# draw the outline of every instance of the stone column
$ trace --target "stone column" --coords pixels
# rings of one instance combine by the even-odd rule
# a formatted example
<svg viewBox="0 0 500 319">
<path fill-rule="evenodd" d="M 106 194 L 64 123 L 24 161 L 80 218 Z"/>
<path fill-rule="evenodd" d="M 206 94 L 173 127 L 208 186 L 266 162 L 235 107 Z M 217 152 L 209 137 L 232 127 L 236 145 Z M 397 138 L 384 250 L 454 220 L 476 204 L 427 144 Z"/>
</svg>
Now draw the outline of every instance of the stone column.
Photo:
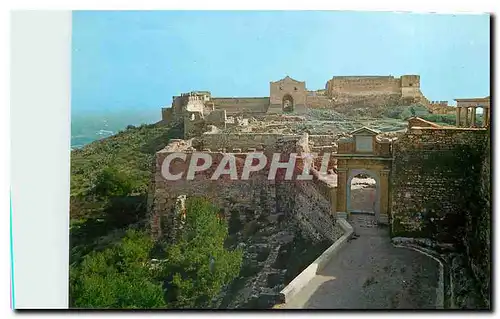
<svg viewBox="0 0 500 319">
<path fill-rule="evenodd" d="M 380 173 L 380 210 L 378 214 L 378 220 L 377 220 L 379 224 L 389 224 L 389 214 L 388 210 L 389 204 L 389 178 L 390 170 L 386 170 L 381 170 Z"/>
<path fill-rule="evenodd" d="M 458 107 L 457 105 L 456 112 L 456 126 L 459 127 L 460 127 L 461 123 L 461 107 Z"/>
<path fill-rule="evenodd" d="M 471 127 L 476 127 L 476 107 L 472 107 L 471 110 Z"/>
<path fill-rule="evenodd" d="M 483 127 L 488 127 L 490 119 L 489 120 L 490 115 L 490 111 L 489 107 L 483 107 Z"/>
<path fill-rule="evenodd" d="M 469 127 L 469 108 L 467 107 L 464 108 L 465 112 L 465 127 Z"/>
<path fill-rule="evenodd" d="M 347 171 L 349 171 L 345 168 L 337 168 L 338 175 L 337 180 L 337 187 L 338 185 L 337 192 L 337 218 L 347 218 L 346 198 L 347 176 Z"/>
</svg>

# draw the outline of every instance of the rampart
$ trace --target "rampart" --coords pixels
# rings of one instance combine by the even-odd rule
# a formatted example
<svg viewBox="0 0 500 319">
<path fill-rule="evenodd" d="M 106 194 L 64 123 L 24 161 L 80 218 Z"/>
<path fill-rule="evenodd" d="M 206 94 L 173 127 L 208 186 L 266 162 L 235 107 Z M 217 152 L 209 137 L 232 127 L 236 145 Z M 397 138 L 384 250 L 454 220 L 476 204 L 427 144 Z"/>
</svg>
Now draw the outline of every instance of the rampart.
<svg viewBox="0 0 500 319">
<path fill-rule="evenodd" d="M 443 112 L 449 111 L 443 104 L 436 105 L 428 101 L 420 90 L 420 75 L 404 75 L 399 78 L 392 76 L 335 76 L 326 83 L 326 89 L 313 91 L 307 90 L 305 82 L 292 79 L 288 76 L 275 82 L 270 82 L 269 97 L 212 97 L 210 91 L 195 91 L 174 96 L 171 111 L 162 110 L 162 122 L 167 123 L 173 119 L 186 118 L 184 113 L 195 112 L 200 113 L 202 118 L 214 111 L 225 111 L 228 116 L 242 115 L 257 116 L 263 116 L 267 114 L 282 114 L 287 113 L 306 114 L 308 108 L 319 108 L 334 109 L 340 107 L 356 108 L 365 106 L 374 108 L 392 105 L 407 105 L 416 101 L 423 101 L 426 106 L 433 106 L 436 111 Z"/>
<path fill-rule="evenodd" d="M 480 167 L 477 163 L 482 163 L 486 134 L 485 129 L 472 129 L 420 127 L 413 127 L 408 129 L 407 133 L 394 143 L 393 150 L 394 156 L 392 176 L 392 230 L 394 236 L 401 236 L 430 238 L 445 242 L 453 242 L 459 240 L 456 230 L 460 223 L 465 217 L 465 209 L 474 190 L 470 182 L 477 182 Z"/>
<path fill-rule="evenodd" d="M 179 196 L 201 196 L 222 207 L 228 207 L 236 203 L 248 207 L 259 207 L 266 204 L 266 210 L 271 214 L 279 214 L 298 221 L 299 228 L 303 231 L 305 236 L 314 240 L 333 239 L 335 220 L 332 216 L 334 195 L 328 185 L 316 179 L 305 181 L 298 181 L 296 177 L 304 173 L 304 159 L 300 156 L 304 151 L 308 151 L 307 138 L 299 135 L 298 139 L 281 139 L 277 141 L 275 146 L 270 148 L 273 152 L 266 149 L 264 153 L 268 158 L 272 158 L 274 151 L 280 151 L 280 161 L 287 161 L 291 152 L 299 154 L 293 170 L 294 179 L 284 180 L 286 169 L 278 169 L 274 179 L 269 180 L 270 160 L 262 170 L 251 173 L 249 180 L 232 180 L 228 174 L 214 180 L 213 175 L 223 158 L 228 153 L 222 152 L 202 152 L 209 155 L 212 162 L 209 168 L 201 172 L 196 173 L 190 181 L 185 178 L 194 150 L 190 141 L 174 140 L 164 149 L 158 152 L 156 156 L 154 205 L 151 218 L 153 234 L 158 237 L 165 233 L 169 236 L 175 232 L 175 221 L 174 208 Z M 234 157 L 238 176 L 241 177 L 242 171 L 248 152 L 230 153 Z M 165 168 L 164 161 L 169 154 L 181 152 L 187 154 L 185 159 L 176 158 Z M 164 176 L 165 169 L 171 174 L 183 174 L 179 180 L 166 180 Z M 302 142 L 302 147 L 296 146 Z"/>
<path fill-rule="evenodd" d="M 335 96 L 340 94 L 359 95 L 384 94 L 399 94 L 401 91 L 401 80 L 392 76 L 336 76 L 327 82 L 327 91 L 329 96 Z"/>
<path fill-rule="evenodd" d="M 207 149 L 214 151 L 225 149 L 228 152 L 232 152 L 235 150 L 248 151 L 249 149 L 262 150 L 266 145 L 269 146 L 275 145 L 281 139 L 287 139 L 297 141 L 301 135 L 273 133 L 213 133 L 207 132 L 194 139 L 193 144 L 199 150 Z M 313 152 L 317 152 L 321 154 L 324 152 L 331 152 L 336 150 L 336 143 L 337 138 L 333 135 L 310 135 L 308 140 Z"/>
<path fill-rule="evenodd" d="M 215 98 L 211 98 L 215 109 L 226 110 L 228 115 L 232 115 L 242 113 L 266 113 L 269 106 L 269 97 L 239 98 L 225 97 L 219 97 Z"/>
<path fill-rule="evenodd" d="M 246 152 L 249 149 L 257 149 L 261 150 L 266 146 L 274 146 L 280 138 L 289 138 L 297 140 L 301 137 L 298 135 L 285 135 L 277 133 L 276 134 L 270 133 L 205 133 L 194 141 L 196 148 L 201 150 L 208 149 L 215 151 L 224 149 L 228 152 L 231 152 L 235 149 L 239 149 Z"/>
<path fill-rule="evenodd" d="M 404 75 L 399 78 L 392 76 L 336 76 L 329 80 L 326 85 L 326 91 L 328 96 L 333 97 L 345 97 L 384 95 L 395 95 L 400 96 L 403 98 L 418 98 L 422 95 L 420 91 L 420 76 L 416 75 Z"/>
<path fill-rule="evenodd" d="M 429 238 L 441 242 L 452 243 L 462 248 L 468 258 L 470 268 L 480 286 L 480 291 L 485 302 L 489 304 L 490 248 L 491 192 L 490 167 L 490 147 L 489 130 L 483 129 L 413 127 L 395 143 L 392 177 L 392 236 Z"/>
</svg>

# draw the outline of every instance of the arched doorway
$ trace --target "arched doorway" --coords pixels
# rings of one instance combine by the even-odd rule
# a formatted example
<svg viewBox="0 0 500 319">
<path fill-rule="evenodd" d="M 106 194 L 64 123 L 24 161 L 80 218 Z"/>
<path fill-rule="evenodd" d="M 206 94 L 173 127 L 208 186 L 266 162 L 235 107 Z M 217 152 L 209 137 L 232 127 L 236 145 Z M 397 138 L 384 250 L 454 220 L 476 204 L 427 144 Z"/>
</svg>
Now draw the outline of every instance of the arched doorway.
<svg viewBox="0 0 500 319">
<path fill-rule="evenodd" d="M 294 101 L 292 96 L 288 94 L 287 94 L 283 96 L 282 103 L 282 108 L 283 112 L 293 112 L 294 108 Z"/>
<path fill-rule="evenodd" d="M 341 138 L 337 141 L 338 145 L 338 149 L 337 154 L 333 155 L 337 160 L 337 218 L 347 218 L 352 211 L 357 209 L 352 205 L 351 186 L 353 179 L 361 173 L 363 178 L 370 178 L 374 180 L 375 192 L 374 199 L 370 198 L 370 194 L 368 194 L 368 206 L 373 199 L 371 212 L 376 216 L 376 220 L 378 224 L 387 224 L 389 221 L 390 207 L 389 202 L 389 179 L 392 163 L 392 159 L 391 140 L 383 137 L 379 138 L 377 136 L 379 132 L 365 126 L 350 133 L 349 136 Z"/>
<path fill-rule="evenodd" d="M 380 212 L 380 180 L 378 175 L 376 172 L 364 169 L 351 169 L 347 181 L 346 189 L 347 211 L 349 214 L 354 213 L 359 213 L 372 214 L 378 217 Z"/>
</svg>

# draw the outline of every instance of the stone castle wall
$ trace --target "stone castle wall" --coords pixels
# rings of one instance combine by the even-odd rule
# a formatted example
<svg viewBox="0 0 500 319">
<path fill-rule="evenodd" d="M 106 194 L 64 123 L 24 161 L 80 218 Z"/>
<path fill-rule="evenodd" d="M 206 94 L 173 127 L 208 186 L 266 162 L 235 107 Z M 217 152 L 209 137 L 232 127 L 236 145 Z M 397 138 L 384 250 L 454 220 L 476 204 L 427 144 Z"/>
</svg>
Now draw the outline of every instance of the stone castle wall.
<svg viewBox="0 0 500 319">
<path fill-rule="evenodd" d="M 289 77 L 270 83 L 269 97 L 212 97 L 210 92 L 192 92 L 173 97 L 172 111 L 162 113 L 162 120 L 166 123 L 173 117 L 181 118 L 184 112 L 199 112 L 206 115 L 215 110 L 224 111 L 230 116 L 241 114 L 260 116 L 267 114 L 282 114 L 286 112 L 292 112 L 296 114 L 305 114 L 308 108 L 323 108 L 330 109 L 345 106 L 377 106 L 405 104 L 411 103 L 415 100 L 422 100 L 427 104 L 431 104 L 423 95 L 420 90 L 420 77 L 416 75 L 405 75 L 398 78 L 391 76 L 344 76 L 334 77 L 327 82 L 325 90 L 310 91 L 306 89 L 306 83 L 302 81 L 297 81 Z M 283 109 L 284 100 L 293 102 L 292 111 Z"/>
<path fill-rule="evenodd" d="M 407 133 L 398 140 L 393 146 L 394 158 L 392 172 L 392 228 L 393 236 L 418 237 L 429 238 L 444 242 L 459 242 L 463 236 L 456 229 L 463 229 L 467 210 L 472 193 L 477 191 L 474 186 L 480 173 L 479 169 L 483 160 L 483 148 L 485 144 L 486 131 L 481 129 L 472 130 L 453 128 L 409 128 Z"/>
<path fill-rule="evenodd" d="M 293 177 L 291 181 L 283 179 L 286 170 L 279 169 L 275 179 L 269 180 L 268 175 L 270 167 L 270 161 L 261 171 L 251 173 L 249 180 L 231 180 L 227 174 L 216 180 L 210 180 L 226 153 L 218 152 L 203 152 L 209 155 L 212 161 L 210 168 L 195 174 L 193 180 L 186 180 L 186 174 L 193 154 L 190 150 L 192 145 L 190 141 L 178 140 L 173 140 L 164 150 L 157 152 L 156 157 L 154 180 L 154 192 L 153 209 L 151 218 L 153 233 L 156 237 L 169 233 L 174 223 L 175 216 L 173 216 L 175 204 L 180 196 L 194 197 L 199 196 L 206 198 L 220 207 L 227 207 L 235 203 L 250 208 L 260 207 L 264 201 L 268 211 L 274 214 L 279 214 L 298 221 L 298 225 L 305 236 L 314 240 L 334 239 L 336 233 L 332 214 L 334 207 L 332 203 L 335 197 L 326 184 L 319 180 L 297 181 L 296 176 L 302 174 L 304 165 L 303 159 L 299 157 L 293 170 Z M 299 154 L 308 149 L 307 144 L 302 147 L 296 147 L 297 143 L 305 139 L 301 136 L 298 140 L 280 139 L 275 147 L 281 153 L 281 160 L 286 160 L 291 152 L 295 152 Z M 247 153 L 234 153 L 237 175 L 240 177 Z M 170 153 L 186 152 L 186 159 L 174 159 L 168 167 L 163 166 L 164 160 Z M 184 173 L 181 179 L 174 181 L 168 181 L 163 176 L 166 168 L 172 174 Z M 272 158 L 272 152 L 265 150 L 266 158 Z M 271 197 L 263 199 L 263 189 Z M 292 145 L 289 149 L 283 147 Z"/>
<path fill-rule="evenodd" d="M 241 113 L 266 113 L 269 105 L 269 97 L 256 97 L 254 98 L 212 98 L 215 109 L 220 110 L 226 110 L 227 114 L 230 115 Z"/>
<path fill-rule="evenodd" d="M 401 79 L 390 76 L 369 76 L 365 77 L 349 76 L 345 77 L 341 76 L 339 77 L 334 77 L 327 82 L 327 91 L 328 95 L 333 96 L 341 95 L 345 94 L 350 95 L 361 95 L 384 94 L 401 94 Z"/>
<path fill-rule="evenodd" d="M 473 188 L 475 191 L 469 202 L 466 216 L 465 233 L 463 241 L 465 246 L 470 268 L 474 277 L 479 284 L 479 291 L 486 306 L 489 308 L 491 296 L 490 286 L 491 270 L 491 220 L 492 216 L 491 193 L 491 147 L 490 132 L 488 131 L 483 154 L 483 160 L 479 170 L 479 177 Z"/>
<path fill-rule="evenodd" d="M 342 76 L 334 77 L 326 83 L 326 91 L 328 96 L 344 98 L 360 96 L 366 96 L 389 95 L 399 96 L 403 98 L 420 98 L 422 95 L 420 89 L 420 76 L 416 75 L 404 75 L 399 78 L 391 76 Z"/>
<path fill-rule="evenodd" d="M 245 152 L 251 149 L 262 149 L 264 146 L 275 145 L 280 139 L 285 138 L 296 141 L 301 137 L 299 135 L 274 133 L 205 133 L 195 139 L 193 143 L 198 150 L 208 149 L 212 151 L 216 151 L 220 149 L 226 149 L 227 152 L 232 152 L 235 148 Z M 337 137 L 333 135 L 308 135 L 309 143 L 318 151 L 321 149 L 325 151 L 331 151 L 336 150 L 336 145 Z"/>
<path fill-rule="evenodd" d="M 478 284 L 478 290 L 486 306 L 489 307 L 491 294 L 489 285 L 491 257 L 491 167 L 490 132 L 484 129 L 427 128 L 423 129 L 410 129 L 408 133 L 395 144 L 395 153 L 392 176 L 392 236 L 432 238 L 437 241 L 455 244 L 467 258 L 469 267 Z"/>
<path fill-rule="evenodd" d="M 226 149 L 226 151 L 230 152 L 234 149 L 241 149 L 242 151 L 246 151 L 251 148 L 256 149 L 262 148 L 262 146 L 275 145 L 280 138 L 287 137 L 297 140 L 301 136 L 295 135 L 285 135 L 277 133 L 273 134 L 274 133 L 207 133 L 196 139 L 195 144 L 197 145 L 196 148 L 201 150 L 205 149 L 209 149 L 213 151 L 216 151 L 220 149 Z"/>
</svg>

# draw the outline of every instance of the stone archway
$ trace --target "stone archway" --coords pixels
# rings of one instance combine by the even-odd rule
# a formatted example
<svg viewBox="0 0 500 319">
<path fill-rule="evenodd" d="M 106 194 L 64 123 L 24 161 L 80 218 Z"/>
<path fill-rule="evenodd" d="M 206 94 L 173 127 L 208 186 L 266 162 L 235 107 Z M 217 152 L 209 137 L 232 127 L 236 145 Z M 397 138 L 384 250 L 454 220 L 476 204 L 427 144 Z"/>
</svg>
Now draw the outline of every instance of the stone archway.
<svg viewBox="0 0 500 319">
<path fill-rule="evenodd" d="M 351 184 L 352 178 L 361 173 L 371 176 L 376 182 L 376 193 L 375 214 L 377 222 L 384 224 L 388 223 L 390 214 L 389 195 L 389 178 L 392 165 L 392 155 L 391 140 L 384 138 L 376 138 L 380 132 L 364 127 L 349 133 L 351 134 L 338 140 L 338 153 L 331 156 L 337 160 L 337 204 L 336 206 L 337 218 L 347 218 L 351 211 Z"/>
<path fill-rule="evenodd" d="M 347 213 L 350 214 L 353 212 L 351 190 L 352 185 L 352 181 L 357 175 L 362 174 L 367 175 L 374 179 L 376 184 L 375 191 L 375 198 L 374 213 L 377 219 L 378 219 L 380 212 L 380 197 L 381 193 L 380 188 L 380 179 L 379 174 L 372 170 L 364 169 L 350 169 L 348 173 L 347 183 L 346 188 L 346 201 Z"/>
<path fill-rule="evenodd" d="M 293 97 L 289 94 L 285 94 L 283 97 L 282 102 L 282 108 L 283 112 L 293 112 L 294 108 L 294 101 Z"/>
<path fill-rule="evenodd" d="M 389 169 L 380 165 L 374 165 L 359 159 L 357 160 L 341 160 L 341 163 L 337 169 L 338 173 L 337 206 L 337 217 L 346 218 L 351 214 L 351 182 L 354 177 L 361 173 L 368 175 L 376 180 L 376 191 L 375 214 L 376 220 L 380 223 L 388 223 L 390 213 L 389 202 Z"/>
</svg>

